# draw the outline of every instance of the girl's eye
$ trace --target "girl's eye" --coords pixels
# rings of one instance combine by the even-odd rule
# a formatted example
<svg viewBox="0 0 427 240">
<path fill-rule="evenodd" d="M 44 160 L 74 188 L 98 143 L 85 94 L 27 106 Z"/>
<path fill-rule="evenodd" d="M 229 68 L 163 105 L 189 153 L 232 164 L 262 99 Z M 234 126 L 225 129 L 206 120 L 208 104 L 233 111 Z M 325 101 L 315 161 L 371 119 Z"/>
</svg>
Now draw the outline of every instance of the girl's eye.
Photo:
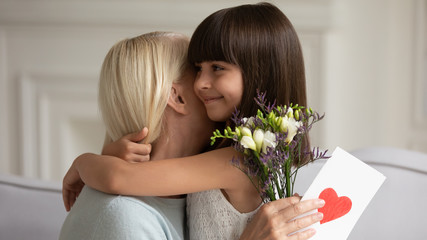
<svg viewBox="0 0 427 240">
<path fill-rule="evenodd" d="M 216 65 L 213 65 L 212 67 L 214 71 L 219 71 L 224 70 L 224 68 L 220 66 Z"/>
</svg>

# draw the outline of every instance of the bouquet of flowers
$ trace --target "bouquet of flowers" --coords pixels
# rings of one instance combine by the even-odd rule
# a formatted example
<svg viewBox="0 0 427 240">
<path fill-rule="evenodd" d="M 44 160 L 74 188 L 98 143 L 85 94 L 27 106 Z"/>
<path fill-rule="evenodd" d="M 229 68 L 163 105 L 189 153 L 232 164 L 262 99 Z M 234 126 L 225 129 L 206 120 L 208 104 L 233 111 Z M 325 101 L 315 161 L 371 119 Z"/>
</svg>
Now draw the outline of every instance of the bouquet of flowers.
<svg viewBox="0 0 427 240">
<path fill-rule="evenodd" d="M 217 138 L 233 139 L 233 147 L 244 155 L 243 163 L 245 167 L 239 167 L 242 171 L 246 173 L 257 188 L 264 202 L 273 201 L 278 199 L 292 196 L 295 180 L 297 175 L 298 169 L 315 160 L 324 158 L 328 158 L 325 151 L 320 151 L 319 148 L 307 149 L 308 143 L 308 133 L 313 124 L 321 120 L 325 115 L 321 116 L 310 108 L 291 104 L 288 106 L 275 106 L 275 104 L 266 103 L 266 93 L 259 93 L 255 100 L 259 108 L 256 116 L 252 116 L 248 118 L 238 118 L 239 113 L 236 109 L 232 119 L 236 126 L 234 130 L 228 127 L 222 131 L 216 130 L 211 138 L 211 144 L 214 144 Z"/>
</svg>

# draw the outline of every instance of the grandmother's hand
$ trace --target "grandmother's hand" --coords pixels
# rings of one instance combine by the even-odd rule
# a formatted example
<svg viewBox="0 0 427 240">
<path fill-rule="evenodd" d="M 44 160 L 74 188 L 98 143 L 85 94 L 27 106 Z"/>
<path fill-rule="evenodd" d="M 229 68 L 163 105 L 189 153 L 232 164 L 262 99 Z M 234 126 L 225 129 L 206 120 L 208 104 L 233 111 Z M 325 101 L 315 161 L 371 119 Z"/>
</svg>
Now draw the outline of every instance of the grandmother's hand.
<svg viewBox="0 0 427 240">
<path fill-rule="evenodd" d="M 299 195 L 287 198 L 278 200 L 264 204 L 260 209 L 253 219 L 247 226 L 241 236 L 240 240 L 257 240 L 261 239 L 266 240 L 303 240 L 308 239 L 315 234 L 315 229 L 308 229 L 289 236 L 292 233 L 310 226 L 315 223 L 320 221 L 323 217 L 322 213 L 318 212 L 296 219 L 294 218 L 303 214 L 322 207 L 325 205 L 324 200 L 319 199 L 300 201 Z"/>
</svg>

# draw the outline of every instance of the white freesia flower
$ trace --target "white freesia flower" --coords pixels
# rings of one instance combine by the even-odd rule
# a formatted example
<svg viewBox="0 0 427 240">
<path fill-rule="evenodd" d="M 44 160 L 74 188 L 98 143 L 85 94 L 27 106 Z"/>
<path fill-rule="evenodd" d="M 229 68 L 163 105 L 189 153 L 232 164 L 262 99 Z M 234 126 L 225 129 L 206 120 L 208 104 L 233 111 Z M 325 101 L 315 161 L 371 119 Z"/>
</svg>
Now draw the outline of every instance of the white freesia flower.
<svg viewBox="0 0 427 240">
<path fill-rule="evenodd" d="M 253 150 L 256 151 L 256 145 L 254 141 L 251 137 L 247 136 L 243 136 L 240 142 L 240 143 L 244 148 L 248 148 Z"/>
<path fill-rule="evenodd" d="M 261 151 L 261 146 L 262 148 L 264 137 L 264 131 L 261 129 L 256 129 L 253 134 L 253 138 L 256 145 L 256 151 L 259 152 Z"/>
<path fill-rule="evenodd" d="M 242 127 L 241 132 L 243 136 L 245 136 L 252 137 L 252 133 L 250 129 L 246 127 Z"/>
<path fill-rule="evenodd" d="M 283 132 L 287 132 L 288 131 L 289 119 L 286 115 L 284 118 L 283 116 L 281 122 L 280 126 L 280 130 Z"/>
<path fill-rule="evenodd" d="M 293 119 L 289 122 L 293 123 L 289 125 L 288 130 L 287 138 L 284 140 L 288 143 L 292 141 L 294 137 L 297 133 L 298 132 L 298 128 L 301 126 L 300 123 L 301 122 L 296 122 L 295 119 L 291 118 Z"/>
<path fill-rule="evenodd" d="M 297 121 L 292 117 L 291 118 L 287 116 L 286 116 L 282 118 L 282 121 L 280 127 L 281 131 L 286 132 L 287 132 L 287 138 L 284 140 L 288 143 L 292 141 L 294 137 L 297 133 L 299 128 L 303 125 L 300 124 L 302 123 Z"/>
<path fill-rule="evenodd" d="M 273 133 L 269 131 L 267 131 L 264 133 L 264 137 L 262 147 L 262 151 L 265 155 L 267 153 L 267 149 L 268 147 L 275 148 L 277 145 L 276 139 L 276 135 Z"/>
</svg>

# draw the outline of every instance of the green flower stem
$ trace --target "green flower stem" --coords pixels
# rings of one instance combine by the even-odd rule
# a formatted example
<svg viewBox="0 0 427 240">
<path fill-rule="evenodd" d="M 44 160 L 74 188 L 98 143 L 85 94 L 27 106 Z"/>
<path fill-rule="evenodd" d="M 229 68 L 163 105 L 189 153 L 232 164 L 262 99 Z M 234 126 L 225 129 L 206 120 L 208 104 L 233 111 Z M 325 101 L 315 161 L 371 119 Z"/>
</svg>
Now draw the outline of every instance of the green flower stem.
<svg viewBox="0 0 427 240">
<path fill-rule="evenodd" d="M 273 201 L 274 201 L 276 200 L 273 188 L 271 184 L 270 183 L 269 188 L 267 191 L 268 194 L 270 199 Z"/>
<path fill-rule="evenodd" d="M 291 177 L 291 163 L 292 161 L 290 160 L 288 160 L 293 158 L 290 158 L 286 161 L 285 171 L 286 185 L 286 197 L 290 197 L 292 195 L 291 184 L 290 185 Z"/>
</svg>

